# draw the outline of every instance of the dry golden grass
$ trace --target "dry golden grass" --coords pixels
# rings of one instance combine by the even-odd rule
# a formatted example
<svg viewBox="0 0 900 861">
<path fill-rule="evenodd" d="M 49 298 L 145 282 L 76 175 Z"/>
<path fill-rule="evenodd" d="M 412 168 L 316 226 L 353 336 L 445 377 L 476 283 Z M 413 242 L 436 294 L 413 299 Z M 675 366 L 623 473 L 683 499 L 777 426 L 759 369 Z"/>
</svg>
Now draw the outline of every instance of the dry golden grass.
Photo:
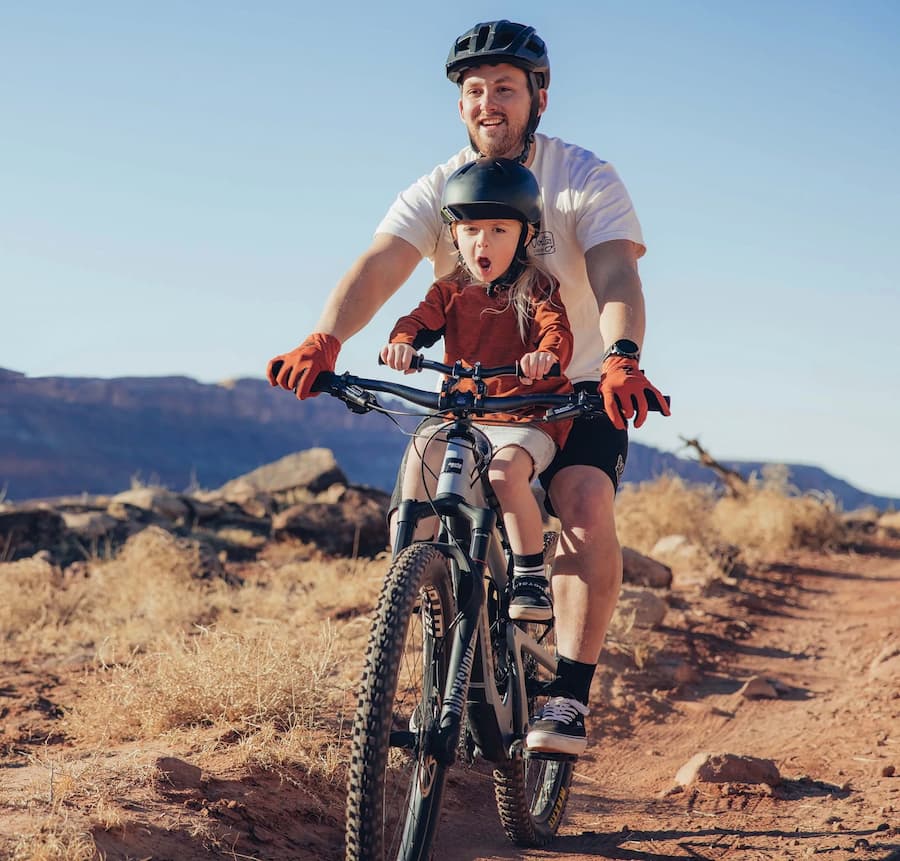
<svg viewBox="0 0 900 861">
<path fill-rule="evenodd" d="M 139 629 L 115 613 L 106 619 L 108 641 L 129 642 L 133 650 L 125 657 L 120 646 L 115 665 L 102 660 L 86 678 L 81 697 L 66 711 L 64 730 L 81 743 L 151 739 L 167 733 L 209 726 L 235 733 L 240 741 L 236 748 L 246 763 L 271 768 L 290 762 L 318 775 L 331 778 L 338 772 L 349 709 L 355 706 L 353 690 L 361 663 L 369 615 L 386 564 L 357 560 L 293 560 L 275 567 L 263 562 L 248 570 L 244 584 L 238 588 L 183 577 L 170 579 L 164 591 L 166 600 L 148 601 L 134 554 L 104 568 L 148 610 Z M 215 615 L 218 621 L 208 626 L 195 620 L 204 615 Z M 100 659 L 109 649 L 106 644 L 97 654 Z"/>
<path fill-rule="evenodd" d="M 47 821 L 38 828 L 20 836 L 15 840 L 11 848 L 11 861 L 92 861 L 102 857 L 99 853 L 90 832 L 81 825 L 72 821 L 64 810 L 59 816 Z"/>
<path fill-rule="evenodd" d="M 110 831 L 127 828 L 127 817 L 122 805 L 135 789 L 152 783 L 156 770 L 147 763 L 140 763 L 135 755 L 113 757 L 99 752 L 67 756 L 47 748 L 29 757 L 34 777 L 15 797 L 12 805 L 31 814 L 30 819 L 42 821 L 39 827 L 26 830 L 5 847 L 10 854 L 1 856 L 31 861 L 64 861 L 103 858 L 96 847 L 92 832 L 99 830 Z"/>
<path fill-rule="evenodd" d="M 173 729 L 194 726 L 232 726 L 245 733 L 271 723 L 283 732 L 295 727 L 315 728 L 320 711 L 345 684 L 336 675 L 332 657 L 333 632 L 328 625 L 288 637 L 283 629 L 233 632 L 202 628 L 194 635 L 162 636 L 151 650 L 87 679 L 84 699 L 70 711 L 65 724 L 66 729 L 84 741 L 127 740 L 153 737 Z"/>
<path fill-rule="evenodd" d="M 88 576 L 64 577 L 61 571 L 39 557 L 0 565 L 0 630 L 4 632 L 5 649 L 11 658 L 20 652 L 49 655 L 88 653 L 105 664 L 123 660 L 155 639 L 162 629 L 170 632 L 187 631 L 199 624 L 209 624 L 229 606 L 229 589 L 220 579 L 196 580 L 192 575 L 197 561 L 193 550 L 180 548 L 172 537 L 158 529 L 140 532 L 114 560 L 93 560 L 88 567 Z"/>
<path fill-rule="evenodd" d="M 68 625 L 83 599 L 81 589 L 68 589 L 60 570 L 39 556 L 0 564 L 0 654 L 4 660 L 14 660 L 20 656 L 23 649 L 30 650 L 36 642 L 54 640 Z"/>
<path fill-rule="evenodd" d="M 712 487 L 704 485 L 690 485 L 675 475 L 662 477 L 652 482 L 624 485 L 618 494 L 616 511 L 617 529 L 621 543 L 643 553 L 648 553 L 660 538 L 675 534 L 684 535 L 699 545 L 714 539 L 711 524 L 711 513 L 717 501 Z"/>
<path fill-rule="evenodd" d="M 243 585 L 229 585 L 219 577 L 200 579 L 204 563 L 193 548 L 154 534 L 128 544 L 114 560 L 91 560 L 84 574 L 72 578 L 41 558 L 0 565 L 0 621 L 4 658 L 14 662 L 73 662 L 84 665 L 81 681 L 56 701 L 65 711 L 59 727 L 71 744 L 45 749 L 30 761 L 35 779 L 9 796 L 9 803 L 42 819 L 44 826 L 1 843 L 0 856 L 18 859 L 85 859 L 99 857 L 90 831 L 130 828 L 129 813 L 120 803 L 134 794 L 156 795 L 152 762 L 160 752 L 189 750 L 195 763 L 227 762 L 228 769 L 263 769 L 304 790 L 304 797 L 321 800 L 322 814 L 340 807 L 345 777 L 346 745 L 371 612 L 387 563 L 362 560 L 326 560 L 302 546 L 281 545 L 242 570 Z M 132 749 L 144 753 L 141 768 L 118 752 Z"/>
<path fill-rule="evenodd" d="M 709 485 L 689 485 L 677 476 L 669 476 L 635 486 L 625 484 L 617 499 L 617 524 L 621 543 L 648 554 L 660 538 L 674 534 L 684 535 L 697 545 L 711 549 L 717 545 L 732 545 L 738 548 L 745 561 L 756 562 L 776 558 L 790 549 L 833 547 L 845 537 L 845 528 L 833 499 L 800 494 L 788 484 L 786 472 L 780 468 L 770 468 L 761 477 L 750 481 L 741 497 L 718 496 Z"/>
</svg>

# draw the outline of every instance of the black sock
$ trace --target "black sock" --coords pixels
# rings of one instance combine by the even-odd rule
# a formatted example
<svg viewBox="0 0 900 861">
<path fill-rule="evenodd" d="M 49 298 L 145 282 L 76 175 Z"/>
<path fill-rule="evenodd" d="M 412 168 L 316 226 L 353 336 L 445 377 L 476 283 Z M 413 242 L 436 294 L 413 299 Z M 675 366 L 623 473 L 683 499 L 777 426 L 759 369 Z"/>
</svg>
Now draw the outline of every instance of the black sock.
<svg viewBox="0 0 900 861">
<path fill-rule="evenodd" d="M 581 663 L 559 655 L 555 680 L 551 684 L 551 688 L 557 695 L 566 694 L 579 700 L 586 706 L 589 700 L 590 688 L 596 668 L 596 664 Z"/>
<path fill-rule="evenodd" d="M 540 553 L 524 555 L 514 554 L 513 557 L 515 575 L 525 575 L 541 577 L 545 577 L 544 560 L 544 556 L 542 552 Z"/>
</svg>

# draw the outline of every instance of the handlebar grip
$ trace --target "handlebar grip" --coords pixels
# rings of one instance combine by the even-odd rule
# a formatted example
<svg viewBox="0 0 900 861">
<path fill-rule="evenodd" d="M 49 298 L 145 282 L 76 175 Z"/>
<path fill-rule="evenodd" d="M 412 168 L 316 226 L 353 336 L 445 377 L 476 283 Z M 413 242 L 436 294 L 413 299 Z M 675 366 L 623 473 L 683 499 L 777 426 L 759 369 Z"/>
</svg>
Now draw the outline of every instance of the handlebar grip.
<svg viewBox="0 0 900 861">
<path fill-rule="evenodd" d="M 338 379 L 338 375 L 332 372 L 324 371 L 319 373 L 311 388 L 311 392 L 324 392 L 329 391 L 332 386 L 334 381 Z"/>
<path fill-rule="evenodd" d="M 653 391 L 645 389 L 645 396 L 647 401 L 649 411 L 662 412 L 663 410 L 658 399 Z M 667 406 L 670 405 L 671 399 L 669 395 L 664 395 L 663 398 Z"/>
<path fill-rule="evenodd" d="M 547 380 L 545 379 L 557 378 L 561 376 L 561 367 L 558 361 L 553 364 L 543 376 L 542 379 Z M 515 364 L 515 372 L 518 377 L 522 378 L 524 375 L 521 368 L 521 364 L 518 359 Z"/>
<path fill-rule="evenodd" d="M 411 361 L 410 370 L 415 370 L 419 371 L 422 370 L 422 364 L 425 357 L 421 354 L 416 354 Z M 378 366 L 384 366 L 386 364 L 379 354 L 378 361 Z"/>
</svg>

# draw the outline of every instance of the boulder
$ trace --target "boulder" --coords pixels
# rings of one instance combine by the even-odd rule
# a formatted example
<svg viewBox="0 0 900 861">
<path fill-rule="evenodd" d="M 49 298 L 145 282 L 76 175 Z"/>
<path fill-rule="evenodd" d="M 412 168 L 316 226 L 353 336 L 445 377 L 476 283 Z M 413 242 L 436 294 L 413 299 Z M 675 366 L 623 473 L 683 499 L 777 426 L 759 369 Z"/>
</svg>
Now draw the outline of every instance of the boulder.
<svg viewBox="0 0 900 861">
<path fill-rule="evenodd" d="M 661 624 L 664 619 L 668 609 L 666 602 L 657 594 L 650 589 L 623 587 L 615 611 L 620 626 L 627 622 L 627 627 L 634 627 L 648 629 L 656 627 Z"/>
<path fill-rule="evenodd" d="M 674 778 L 677 785 L 686 786 L 696 782 L 721 783 L 764 784 L 775 787 L 782 781 L 778 768 L 772 760 L 748 756 L 741 756 L 728 753 L 714 753 L 702 752 L 697 754 L 681 767 Z"/>
<path fill-rule="evenodd" d="M 121 521 L 102 511 L 92 511 L 70 512 L 65 511 L 61 512 L 67 530 L 83 541 L 94 541 L 109 535 L 120 526 Z"/>
<path fill-rule="evenodd" d="M 890 536 L 896 536 L 900 535 L 900 511 L 893 511 L 882 514 L 877 521 L 877 526 L 879 530 Z"/>
<path fill-rule="evenodd" d="M 335 502 L 300 502 L 275 515 L 272 521 L 273 534 L 278 538 L 293 537 L 315 544 L 328 554 L 347 556 L 375 556 L 387 547 L 389 539 L 386 519 L 389 500 L 389 496 L 383 492 L 365 488 L 350 487 L 344 489 Z"/>
<path fill-rule="evenodd" d="M 626 583 L 653 588 L 670 588 L 672 580 L 672 568 L 654 559 L 639 553 L 628 547 L 622 547 L 623 561 L 623 578 Z"/>
<path fill-rule="evenodd" d="M 692 586 L 704 586 L 711 580 L 721 576 L 722 569 L 709 552 L 684 535 L 674 534 L 659 539 L 649 553 L 651 557 L 668 566 L 672 573 L 675 584 L 680 588 Z"/>
<path fill-rule="evenodd" d="M 766 678 L 759 676 L 753 676 L 746 682 L 738 693 L 745 698 L 750 699 L 778 699 L 778 693 L 775 686 Z"/>
<path fill-rule="evenodd" d="M 190 509 L 180 495 L 163 488 L 151 487 L 139 487 L 117 494 L 112 498 L 110 507 L 117 504 L 134 507 L 152 512 L 170 521 L 175 522 L 183 520 L 189 513 Z"/>
<path fill-rule="evenodd" d="M 0 559 L 7 561 L 33 556 L 41 550 L 57 548 L 62 542 L 65 529 L 65 523 L 62 516 L 55 510 L 39 507 L 27 507 L 0 512 Z"/>
<path fill-rule="evenodd" d="M 338 466 L 331 450 L 324 448 L 312 448 L 291 454 L 243 475 L 223 485 L 215 493 L 223 499 L 241 502 L 263 493 L 275 496 L 287 494 L 297 489 L 303 489 L 313 494 L 323 491 L 333 484 L 348 484 L 346 476 Z"/>
</svg>

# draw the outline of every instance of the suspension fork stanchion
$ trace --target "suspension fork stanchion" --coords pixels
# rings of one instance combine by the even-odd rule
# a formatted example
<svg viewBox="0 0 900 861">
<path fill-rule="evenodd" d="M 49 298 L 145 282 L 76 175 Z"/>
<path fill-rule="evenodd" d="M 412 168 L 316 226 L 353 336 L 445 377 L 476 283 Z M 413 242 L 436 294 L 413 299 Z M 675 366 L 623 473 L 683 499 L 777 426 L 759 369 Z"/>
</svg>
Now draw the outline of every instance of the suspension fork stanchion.
<svg viewBox="0 0 900 861">
<path fill-rule="evenodd" d="M 397 511 L 397 522 L 396 533 L 392 553 L 394 559 L 404 549 L 414 542 L 415 530 L 419 522 L 423 517 L 433 515 L 433 507 L 427 502 L 420 502 L 412 500 L 405 500 L 399 503 Z"/>
</svg>

